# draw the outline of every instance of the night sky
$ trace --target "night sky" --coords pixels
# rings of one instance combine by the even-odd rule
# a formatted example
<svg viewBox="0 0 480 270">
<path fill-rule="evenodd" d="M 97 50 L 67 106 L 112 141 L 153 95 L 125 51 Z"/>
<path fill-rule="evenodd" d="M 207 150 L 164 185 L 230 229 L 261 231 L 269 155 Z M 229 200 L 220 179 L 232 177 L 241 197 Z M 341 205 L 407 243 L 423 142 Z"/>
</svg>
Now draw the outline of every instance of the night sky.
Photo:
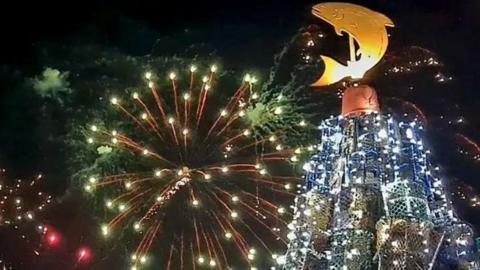
<svg viewBox="0 0 480 270">
<path fill-rule="evenodd" d="M 200 1 L 192 2 L 172 1 L 168 2 L 139 0 L 135 1 L 87 0 L 83 1 L 36 1 L 31 3 L 12 1 L 0 10 L 0 27 L 2 35 L 0 54 L 0 167 L 6 167 L 14 176 L 25 177 L 41 172 L 52 180 L 48 187 L 56 196 L 65 198 L 64 193 L 69 187 L 68 175 L 63 168 L 66 151 L 57 145 L 50 145 L 46 136 L 53 136 L 45 127 L 56 126 L 54 115 L 47 124 L 34 115 L 46 104 L 40 98 L 18 93 L 22 80 L 39 75 L 45 67 L 43 51 L 47 48 L 51 53 L 56 47 L 93 45 L 133 56 L 141 56 L 152 53 L 158 39 L 172 42 L 171 54 L 176 54 L 179 47 L 203 43 L 223 61 L 223 65 L 234 69 L 249 68 L 268 69 L 273 63 L 273 57 L 298 30 L 312 24 L 323 24 L 310 14 L 310 7 L 317 2 L 300 0 L 290 1 Z M 468 197 L 480 192 L 480 160 L 474 161 L 471 157 L 480 153 L 472 144 L 458 139 L 460 134 L 480 144 L 480 94 L 477 83 L 480 76 L 479 34 L 480 26 L 480 2 L 475 0 L 405 0 L 397 1 L 353 1 L 388 15 L 397 25 L 391 30 L 390 51 L 397 51 L 410 46 L 418 46 L 432 51 L 443 64 L 442 71 L 454 78 L 447 84 L 428 83 L 432 75 L 420 72 L 413 78 L 392 80 L 392 84 L 397 84 L 399 89 L 405 85 L 415 85 L 417 90 L 412 93 L 379 90 L 381 99 L 400 97 L 417 105 L 428 117 L 432 137 L 428 139 L 434 151 L 434 156 L 454 186 L 468 186 Z M 94 227 L 89 218 L 82 219 L 87 210 L 78 205 L 82 199 L 64 200 L 61 206 L 53 209 L 49 216 L 71 239 L 72 244 L 57 255 L 66 262 L 67 251 L 92 236 L 74 235 L 79 226 Z M 459 213 L 480 229 L 479 210 L 467 207 L 468 203 L 458 200 Z M 376 86 L 388 84 L 388 79 L 372 83 Z M 70 219 L 84 224 L 70 224 Z M 75 209 L 73 215 L 64 209 Z M 188 38 L 178 43 L 171 40 Z M 62 115 L 60 111 L 52 111 L 57 115 Z"/>
</svg>

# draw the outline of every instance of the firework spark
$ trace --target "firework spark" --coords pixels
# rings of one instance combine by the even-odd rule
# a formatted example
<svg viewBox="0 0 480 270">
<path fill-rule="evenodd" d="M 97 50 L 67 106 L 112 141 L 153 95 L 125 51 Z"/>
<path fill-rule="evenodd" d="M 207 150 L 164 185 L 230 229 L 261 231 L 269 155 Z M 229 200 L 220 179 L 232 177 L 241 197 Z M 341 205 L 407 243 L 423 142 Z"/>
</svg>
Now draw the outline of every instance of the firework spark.
<svg viewBox="0 0 480 270">
<path fill-rule="evenodd" d="M 41 240 L 47 232 L 47 227 L 42 223 L 38 217 L 43 210 L 45 210 L 48 205 L 52 203 L 52 197 L 43 191 L 43 177 L 40 173 L 30 180 L 12 179 L 7 177 L 5 169 L 0 169 L 0 232 L 16 238 L 28 245 L 30 254 L 23 254 L 23 256 L 35 254 L 38 255 Z M 11 269 L 8 263 L 2 260 L 19 256 L 14 252 L 10 252 L 8 247 L 4 251 L 0 251 L 0 253 L 6 252 L 5 258 L 0 257 L 0 265 L 4 262 L 3 269 Z"/>
<path fill-rule="evenodd" d="M 113 126 L 100 123 L 90 126 L 87 132 L 87 144 L 114 149 L 111 153 L 130 153 L 128 165 L 118 167 L 120 172 L 113 174 L 100 173 L 86 176 L 85 190 L 90 193 L 102 193 L 106 196 L 105 203 L 111 214 L 111 219 L 101 227 L 101 233 L 107 238 L 121 228 L 137 232 L 140 238 L 131 256 L 131 269 L 138 269 L 151 261 L 150 251 L 160 242 L 163 251 L 155 263 L 164 265 L 164 269 L 195 269 L 204 265 L 212 268 L 225 269 L 233 265 L 255 267 L 255 257 L 262 253 L 275 257 L 275 248 L 281 248 L 286 244 L 282 231 L 287 226 L 283 218 L 289 214 L 279 202 L 289 204 L 294 194 L 290 189 L 299 178 L 281 164 L 296 163 L 302 154 L 312 148 L 289 148 L 284 142 L 291 129 L 301 129 L 308 124 L 303 120 L 297 127 L 278 128 L 267 134 L 258 131 L 251 122 L 246 120 L 260 94 L 255 89 L 257 80 L 254 76 L 246 75 L 238 88 L 226 99 L 222 98 L 223 93 L 216 89 L 221 87 L 217 67 L 213 64 L 205 76 L 199 76 L 197 66 L 191 66 L 186 75 L 187 80 L 180 81 L 178 73 L 172 72 L 162 79 L 151 72 L 144 73 L 145 86 L 129 93 L 132 99 L 127 101 L 118 96 L 111 97 L 110 102 L 116 112 L 117 120 L 112 122 Z M 283 112 L 281 106 L 266 106 L 272 122 L 278 122 Z"/>
<path fill-rule="evenodd" d="M 455 134 L 455 135 L 458 141 L 458 143 L 460 147 L 459 151 L 460 153 L 465 155 L 471 157 L 473 161 L 479 161 L 480 159 L 480 144 L 475 141 L 471 138 L 459 133 Z"/>
<path fill-rule="evenodd" d="M 43 179 L 41 174 L 37 175 L 34 179 L 28 181 L 24 181 L 20 179 L 17 179 L 13 181 L 7 181 L 4 169 L 0 169 L 0 226 L 13 225 L 17 225 L 25 221 L 34 221 L 36 213 L 42 211 L 52 201 L 52 197 L 44 192 L 39 188 Z"/>
</svg>

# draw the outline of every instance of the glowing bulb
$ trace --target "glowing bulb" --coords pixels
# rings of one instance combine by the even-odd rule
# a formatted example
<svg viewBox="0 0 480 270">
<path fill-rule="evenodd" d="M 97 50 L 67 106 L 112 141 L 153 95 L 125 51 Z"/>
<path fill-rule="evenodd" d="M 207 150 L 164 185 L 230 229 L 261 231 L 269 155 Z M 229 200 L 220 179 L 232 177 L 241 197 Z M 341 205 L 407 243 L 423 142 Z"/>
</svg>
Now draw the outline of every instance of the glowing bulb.
<svg viewBox="0 0 480 270">
<path fill-rule="evenodd" d="M 281 265 L 286 263 L 286 259 L 285 256 L 278 256 L 276 259 L 277 264 Z M 328 257 L 327 258 L 328 260 Z"/>
<path fill-rule="evenodd" d="M 243 135 L 245 136 L 249 136 L 251 133 L 251 131 L 247 129 L 243 131 Z"/>
<path fill-rule="evenodd" d="M 205 180 L 207 180 L 211 179 L 211 174 L 208 174 L 208 173 L 204 175 Z"/>
<path fill-rule="evenodd" d="M 156 170 L 154 173 L 154 174 L 156 177 L 160 177 L 161 175 L 161 171 L 160 170 Z"/>
<path fill-rule="evenodd" d="M 132 187 L 132 183 L 130 182 L 126 182 L 125 184 L 125 188 L 128 189 L 130 189 Z"/>
<path fill-rule="evenodd" d="M 194 65 L 191 65 L 190 68 L 190 72 L 194 73 L 197 69 L 198 68 Z"/>
<path fill-rule="evenodd" d="M 112 138 L 112 140 L 111 140 L 113 144 L 114 144 L 118 143 L 118 139 L 116 138 Z"/>
<path fill-rule="evenodd" d="M 385 129 L 381 129 L 378 133 L 378 136 L 383 139 L 387 138 L 388 137 L 387 132 Z"/>
<path fill-rule="evenodd" d="M 253 248 L 252 247 L 249 251 L 250 254 L 256 254 L 256 250 Z"/>
<path fill-rule="evenodd" d="M 249 260 L 253 260 L 255 258 L 254 254 L 248 254 L 248 256 L 247 256 Z"/>
<path fill-rule="evenodd" d="M 189 100 L 190 98 L 190 94 L 189 93 L 185 93 L 183 96 L 184 101 L 185 100 Z"/>
<path fill-rule="evenodd" d="M 90 137 L 90 138 L 87 139 L 87 141 L 90 145 L 91 144 L 94 142 L 94 139 Z"/>
<path fill-rule="evenodd" d="M 223 109 L 220 114 L 220 115 L 224 117 L 227 116 L 228 113 L 227 112 L 225 109 Z"/>
<path fill-rule="evenodd" d="M 96 132 L 98 129 L 98 127 L 94 125 L 92 125 L 91 128 L 92 131 Z"/>
<path fill-rule="evenodd" d="M 145 78 L 148 80 L 150 80 L 152 75 L 152 73 L 150 72 L 146 72 L 145 74 Z"/>
<path fill-rule="evenodd" d="M 144 149 L 143 152 L 144 155 L 148 155 L 149 153 L 150 152 L 146 149 Z"/>
<path fill-rule="evenodd" d="M 266 169 L 262 169 L 258 172 L 262 175 L 265 175 L 267 173 Z"/>
<path fill-rule="evenodd" d="M 285 184 L 284 187 L 286 190 L 290 190 L 291 188 L 291 184 Z"/>
<path fill-rule="evenodd" d="M 297 162 L 298 161 L 298 157 L 294 155 L 295 156 L 293 156 L 289 159 L 293 162 Z"/>
<path fill-rule="evenodd" d="M 113 206 L 113 202 L 109 200 L 106 202 L 106 207 L 111 209 Z"/>
<path fill-rule="evenodd" d="M 182 133 L 185 137 L 189 132 L 189 130 L 187 129 L 183 129 Z"/>
<path fill-rule="evenodd" d="M 278 115 L 282 113 L 282 108 L 280 107 L 276 107 L 274 111 L 275 112 L 273 113 Z"/>
<path fill-rule="evenodd" d="M 168 119 L 168 123 L 171 124 L 172 124 L 176 121 L 175 120 L 173 117 L 169 117 Z"/>
<path fill-rule="evenodd" d="M 85 191 L 90 192 L 91 192 L 93 188 L 92 187 L 92 186 L 88 184 L 84 186 Z"/>
<path fill-rule="evenodd" d="M 139 223 L 135 223 L 134 225 L 134 229 L 137 231 L 139 231 L 141 227 Z"/>
<path fill-rule="evenodd" d="M 283 148 L 284 147 L 280 144 L 278 144 L 275 149 L 278 151 L 281 151 Z"/>
<path fill-rule="evenodd" d="M 227 239 L 231 239 L 232 238 L 232 234 L 230 232 L 226 232 L 225 235 L 225 236 Z"/>
<path fill-rule="evenodd" d="M 281 214 L 285 213 L 285 208 L 281 207 L 280 206 L 277 210 L 277 212 Z"/>
<path fill-rule="evenodd" d="M 145 120 L 148 118 L 147 113 L 142 113 L 141 117 L 144 121 Z"/>
<path fill-rule="evenodd" d="M 209 263 L 210 266 L 212 267 L 216 266 L 216 263 L 212 258 Z"/>
<path fill-rule="evenodd" d="M 199 256 L 198 260 L 199 264 L 203 264 L 205 261 L 204 257 L 203 256 Z"/>
<path fill-rule="evenodd" d="M 243 110 L 242 109 L 239 113 L 240 118 L 241 117 L 244 117 L 245 115 L 245 111 Z"/>
<path fill-rule="evenodd" d="M 154 88 L 154 83 L 150 81 L 148 84 L 149 89 L 150 88 Z"/>
<path fill-rule="evenodd" d="M 231 202 L 238 202 L 239 201 L 239 197 L 235 195 L 236 196 L 232 196 L 231 200 L 233 201 Z"/>
<path fill-rule="evenodd" d="M 221 170 L 221 171 L 225 173 L 229 171 L 229 168 L 227 166 L 223 166 Z"/>
<path fill-rule="evenodd" d="M 199 205 L 199 201 L 195 199 L 195 200 L 192 201 L 192 205 L 196 207 L 197 206 Z"/>
<path fill-rule="evenodd" d="M 143 264 L 147 262 L 147 257 L 146 256 L 142 256 L 140 259 L 140 262 Z"/>
<path fill-rule="evenodd" d="M 94 177 L 90 177 L 89 180 L 89 182 L 93 184 L 97 182 L 97 179 Z"/>
<path fill-rule="evenodd" d="M 408 128 L 406 131 L 406 136 L 408 139 L 412 139 L 414 136 L 412 129 Z"/>
<path fill-rule="evenodd" d="M 139 98 L 139 94 L 136 92 L 135 91 L 132 95 L 132 96 L 134 99 L 138 99 Z"/>
<path fill-rule="evenodd" d="M 106 236 L 109 234 L 109 229 L 107 225 L 103 225 L 101 228 L 102 233 L 105 237 Z"/>
<path fill-rule="evenodd" d="M 207 76 L 203 76 L 202 78 L 202 82 L 205 83 L 208 81 L 208 77 Z"/>
<path fill-rule="evenodd" d="M 276 140 L 276 136 L 273 135 L 269 137 L 269 141 L 271 142 L 275 142 Z"/>
<path fill-rule="evenodd" d="M 246 82 L 250 82 L 251 78 L 251 75 L 247 73 L 244 77 L 243 80 Z"/>
<path fill-rule="evenodd" d="M 172 71 L 169 75 L 169 79 L 172 80 L 174 80 L 176 78 L 176 74 L 173 72 Z"/>
<path fill-rule="evenodd" d="M 253 93 L 251 98 L 255 100 L 256 99 L 258 98 L 258 94 L 257 93 Z"/>
<path fill-rule="evenodd" d="M 208 84 L 207 83 L 204 87 L 204 88 L 206 91 L 210 90 L 211 86 Z"/>
<path fill-rule="evenodd" d="M 231 217 L 235 219 L 236 218 L 238 217 L 238 213 L 236 211 L 232 211 L 230 215 Z"/>
<path fill-rule="evenodd" d="M 125 204 L 120 204 L 118 207 L 119 211 L 122 212 L 124 211 L 126 207 Z"/>
<path fill-rule="evenodd" d="M 250 80 L 251 85 L 252 84 L 254 84 L 258 81 L 257 78 L 254 76 L 252 76 Z"/>
<path fill-rule="evenodd" d="M 115 105 L 118 104 L 118 99 L 116 97 L 112 97 L 110 100 L 111 103 Z"/>
<path fill-rule="evenodd" d="M 117 131 L 115 130 L 113 130 L 112 133 L 113 136 L 116 136 L 117 135 Z"/>
<path fill-rule="evenodd" d="M 214 73 L 217 71 L 217 66 L 216 65 L 212 65 L 210 69 L 211 72 Z"/>
<path fill-rule="evenodd" d="M 301 121 L 300 121 L 299 125 L 303 127 L 306 126 L 306 122 L 307 121 L 303 120 Z"/>
</svg>

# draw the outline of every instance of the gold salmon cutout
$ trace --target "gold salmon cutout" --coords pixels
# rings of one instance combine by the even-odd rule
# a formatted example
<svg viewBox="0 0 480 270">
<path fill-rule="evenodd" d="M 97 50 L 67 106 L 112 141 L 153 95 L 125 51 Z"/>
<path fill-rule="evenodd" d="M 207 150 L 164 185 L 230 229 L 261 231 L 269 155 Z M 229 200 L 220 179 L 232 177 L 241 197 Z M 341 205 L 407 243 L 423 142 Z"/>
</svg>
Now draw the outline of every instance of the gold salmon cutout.
<svg viewBox="0 0 480 270">
<path fill-rule="evenodd" d="M 335 83 L 345 78 L 349 77 L 353 79 L 361 79 L 365 73 L 379 62 L 385 53 L 388 45 L 388 38 L 386 26 L 393 27 L 394 25 L 391 19 L 382 14 L 358 5 L 348 3 L 332 2 L 314 5 L 312 9 L 313 15 L 327 22 L 333 26 L 337 35 L 341 36 L 346 32 L 349 36 L 350 59 L 346 66 L 342 64 L 330 57 L 322 55 L 321 58 L 325 65 L 325 70 L 321 76 L 312 86 L 323 86 Z M 359 46 L 357 51 L 355 47 L 355 40 Z"/>
</svg>

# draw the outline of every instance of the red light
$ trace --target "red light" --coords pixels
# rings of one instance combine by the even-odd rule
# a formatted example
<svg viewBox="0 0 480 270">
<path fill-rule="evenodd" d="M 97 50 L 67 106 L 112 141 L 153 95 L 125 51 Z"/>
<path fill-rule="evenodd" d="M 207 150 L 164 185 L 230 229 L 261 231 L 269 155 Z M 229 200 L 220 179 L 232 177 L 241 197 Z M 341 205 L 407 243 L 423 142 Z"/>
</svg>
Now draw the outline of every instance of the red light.
<svg viewBox="0 0 480 270">
<path fill-rule="evenodd" d="M 91 255 L 91 249 L 88 247 L 82 247 L 78 248 L 76 253 L 77 261 L 80 263 L 87 263 L 90 261 Z"/>
<path fill-rule="evenodd" d="M 51 230 L 48 230 L 46 234 L 46 240 L 48 245 L 51 246 L 55 246 L 59 244 L 60 240 L 60 235 L 57 233 Z"/>
</svg>

